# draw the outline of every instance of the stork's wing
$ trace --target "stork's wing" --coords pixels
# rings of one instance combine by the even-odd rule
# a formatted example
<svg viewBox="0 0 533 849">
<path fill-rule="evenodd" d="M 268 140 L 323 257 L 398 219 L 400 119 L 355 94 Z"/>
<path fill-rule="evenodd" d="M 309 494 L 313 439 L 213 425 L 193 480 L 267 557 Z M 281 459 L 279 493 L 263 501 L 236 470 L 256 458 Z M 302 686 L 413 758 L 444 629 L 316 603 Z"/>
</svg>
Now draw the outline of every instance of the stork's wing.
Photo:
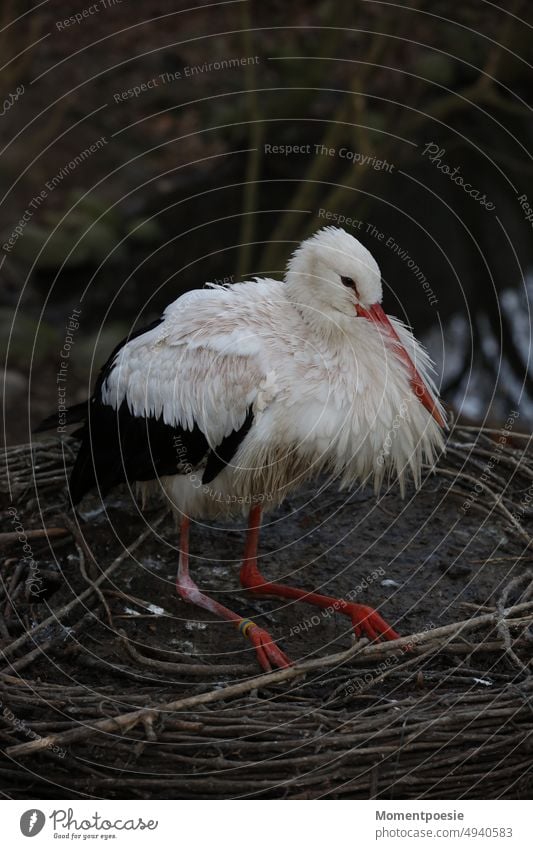
<svg viewBox="0 0 533 849">
<path fill-rule="evenodd" d="M 239 339 L 234 325 L 211 334 L 197 317 L 185 328 L 188 310 L 183 310 L 178 324 L 166 315 L 163 320 L 132 337 L 116 349 L 102 370 L 89 404 L 83 427 L 76 434 L 82 441 L 70 482 L 71 495 L 75 504 L 89 490 L 97 484 L 103 495 L 119 482 L 151 480 L 163 475 L 188 474 L 201 467 L 203 483 L 209 483 L 230 461 L 253 423 L 253 404 L 264 378 L 257 341 Z"/>
<path fill-rule="evenodd" d="M 185 309 L 178 331 L 168 320 L 129 341 L 119 349 L 104 368 L 97 387 L 102 401 L 116 409 L 125 401 L 133 417 L 162 419 L 165 425 L 193 430 L 195 426 L 204 434 L 209 446 L 214 448 L 233 431 L 240 428 L 265 376 L 258 356 L 260 351 L 257 339 L 245 343 L 246 332 L 232 327 L 226 332 L 218 330 L 216 334 L 205 327 L 182 329 L 188 313 Z"/>
</svg>

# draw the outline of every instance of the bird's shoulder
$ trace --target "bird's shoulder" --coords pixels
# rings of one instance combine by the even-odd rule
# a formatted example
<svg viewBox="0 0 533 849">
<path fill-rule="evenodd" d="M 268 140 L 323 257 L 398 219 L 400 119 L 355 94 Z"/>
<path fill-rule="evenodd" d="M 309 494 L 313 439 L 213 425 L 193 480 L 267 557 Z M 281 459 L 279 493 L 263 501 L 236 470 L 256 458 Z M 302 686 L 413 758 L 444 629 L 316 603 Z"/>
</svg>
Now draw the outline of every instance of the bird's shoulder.
<svg viewBox="0 0 533 849">
<path fill-rule="evenodd" d="M 260 354 L 265 339 L 277 326 L 287 311 L 288 302 L 284 289 L 284 284 L 276 280 L 257 278 L 250 281 L 223 286 L 215 285 L 186 293 L 168 306 L 163 315 L 163 320 L 157 339 L 169 346 L 186 345 L 192 350 L 203 347 L 226 354 L 245 355 Z"/>
<path fill-rule="evenodd" d="M 250 357 L 264 355 L 265 344 L 278 330 L 280 321 L 288 322 L 287 307 L 288 301 L 285 295 L 284 286 L 280 281 L 263 278 L 256 279 L 228 286 L 210 285 L 206 288 L 186 292 L 167 306 L 159 320 L 131 335 L 116 348 L 106 365 L 107 377 L 117 367 L 128 370 L 135 369 L 145 370 L 147 359 L 156 360 L 162 365 L 167 361 L 175 363 L 178 349 L 180 358 L 194 355 L 201 350 L 213 352 L 219 357 Z"/>
<path fill-rule="evenodd" d="M 101 376 L 99 391 L 103 403 L 118 408 L 124 400 L 135 416 L 162 416 L 164 423 L 192 428 L 197 425 L 214 443 L 241 426 L 251 406 L 256 403 L 269 373 L 266 330 L 273 327 L 278 313 L 283 310 L 279 299 L 284 297 L 281 284 L 276 281 L 256 280 L 226 288 L 216 287 L 188 292 L 167 307 L 160 322 L 130 339 L 117 350 L 105 367 Z"/>
</svg>

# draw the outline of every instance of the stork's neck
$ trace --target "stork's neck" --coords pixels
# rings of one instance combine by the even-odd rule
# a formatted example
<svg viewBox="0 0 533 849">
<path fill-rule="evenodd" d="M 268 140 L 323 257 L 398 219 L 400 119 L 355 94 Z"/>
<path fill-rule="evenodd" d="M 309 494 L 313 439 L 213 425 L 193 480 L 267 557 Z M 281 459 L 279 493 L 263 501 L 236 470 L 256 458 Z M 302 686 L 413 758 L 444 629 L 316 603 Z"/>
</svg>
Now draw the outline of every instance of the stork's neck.
<svg viewBox="0 0 533 849">
<path fill-rule="evenodd" d="M 324 266 L 318 260 L 313 252 L 305 250 L 305 245 L 291 258 L 285 280 L 285 292 L 288 299 L 296 310 L 309 332 L 319 337 L 333 347 L 340 347 L 346 340 L 347 334 L 351 336 L 354 329 L 353 315 L 348 316 L 333 308 L 328 297 L 328 288 L 325 278 Z"/>
</svg>

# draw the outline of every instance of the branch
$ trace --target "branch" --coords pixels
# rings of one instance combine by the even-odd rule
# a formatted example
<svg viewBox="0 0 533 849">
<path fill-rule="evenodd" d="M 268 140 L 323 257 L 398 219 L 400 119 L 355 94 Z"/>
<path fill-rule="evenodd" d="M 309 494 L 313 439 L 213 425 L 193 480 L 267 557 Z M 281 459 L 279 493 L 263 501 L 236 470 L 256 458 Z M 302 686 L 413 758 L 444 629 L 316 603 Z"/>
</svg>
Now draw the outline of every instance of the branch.
<svg viewBox="0 0 533 849">
<path fill-rule="evenodd" d="M 27 539 L 52 538 L 64 537 L 69 534 L 69 530 L 67 528 L 59 527 L 52 527 L 29 530 L 25 531 L 24 534 Z M 10 532 L 0 533 L 0 544 L 8 545 L 19 540 L 20 534 L 16 532 Z"/>
<path fill-rule="evenodd" d="M 110 577 L 128 556 L 140 546 L 144 541 L 163 520 L 166 514 L 164 513 L 153 521 L 149 527 L 129 546 L 125 548 L 91 586 L 60 609 L 39 624 L 4 648 L 0 650 L 0 655 L 7 659 L 11 656 L 30 639 L 35 640 L 36 635 L 49 626 L 60 623 L 61 618 L 67 615 L 78 605 L 90 597 L 94 590 Z"/>
<path fill-rule="evenodd" d="M 327 657 L 310 660 L 281 670 L 259 675 L 253 678 L 204 693 L 157 705 L 136 710 L 111 718 L 101 720 L 57 734 L 7 748 L 4 753 L 10 757 L 23 757 L 53 746 L 64 746 L 76 741 L 88 738 L 98 732 L 107 733 L 125 732 L 150 717 L 155 718 L 160 713 L 183 711 L 198 706 L 242 696 L 258 689 L 294 680 L 305 673 L 343 664 L 354 657 L 370 657 L 384 651 L 384 644 L 369 645 L 362 649 L 355 643 L 346 651 L 334 654 Z M 455 638 L 465 631 L 474 629 L 484 625 L 494 625 L 501 621 L 500 611 L 475 617 L 464 621 L 399 639 L 390 643 L 390 652 L 408 649 L 412 644 L 418 645 L 441 639 Z M 503 614 L 507 617 L 526 611 L 533 611 L 533 601 L 503 610 Z"/>
</svg>

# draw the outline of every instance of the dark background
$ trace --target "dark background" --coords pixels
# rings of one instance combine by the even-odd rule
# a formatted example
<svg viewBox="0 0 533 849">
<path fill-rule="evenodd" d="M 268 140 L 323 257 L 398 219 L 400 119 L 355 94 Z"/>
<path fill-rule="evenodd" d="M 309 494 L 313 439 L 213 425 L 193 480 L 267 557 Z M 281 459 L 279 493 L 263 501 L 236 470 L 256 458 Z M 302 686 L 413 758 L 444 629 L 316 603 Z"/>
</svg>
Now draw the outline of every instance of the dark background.
<svg viewBox="0 0 533 849">
<path fill-rule="evenodd" d="M 97 798 L 531 798 L 531 627 L 524 608 L 513 626 L 502 611 L 531 599 L 531 533 L 533 494 L 530 446 L 533 402 L 529 365 L 532 231 L 525 204 L 533 205 L 530 104 L 533 96 L 531 2 L 351 2 L 133 2 L 4 2 L 0 6 L 0 317 L 6 356 L 6 440 L 33 446 L 6 451 L 0 481 L 3 557 L 0 579 L 0 680 L 2 688 L 0 795 L 18 799 Z M 88 732 L 92 721 L 220 688 L 258 673 L 254 650 L 229 623 L 183 601 L 174 591 L 179 544 L 174 518 L 160 516 L 160 505 L 140 506 L 125 486 L 105 498 L 89 493 L 73 517 L 64 478 L 76 450 L 70 439 L 31 437 L 29 428 L 58 407 L 57 375 L 63 361 L 69 405 L 86 398 L 99 366 L 126 333 L 152 320 L 181 292 L 213 280 L 233 282 L 259 273 L 280 276 L 295 245 L 326 222 L 320 210 L 362 222 L 349 229 L 373 252 L 383 271 L 386 309 L 408 321 L 433 352 L 445 402 L 467 425 L 456 426 L 433 473 L 403 501 L 393 481 L 377 497 L 362 485 L 339 494 L 336 480 L 311 481 L 265 519 L 260 544 L 261 567 L 268 578 L 373 605 L 403 635 L 413 635 L 413 654 L 363 655 L 269 689 L 250 681 L 254 694 L 182 711 L 158 711 L 157 721 L 70 740 L 58 758 L 51 749 L 25 757 L 4 751 L 46 734 Z M 195 522 L 191 532 L 191 573 L 203 591 L 266 628 L 293 661 L 329 657 L 349 645 L 352 624 L 342 615 L 319 615 L 308 605 L 255 599 L 236 587 L 244 543 L 244 521 L 227 524 Z M 417 639 L 446 624 L 456 633 L 432 646 Z M 491 625 L 466 631 L 465 620 L 495 611 Z M 289 156 L 264 150 L 266 145 L 304 147 Z M 473 198 L 451 179 L 455 171 L 479 194 Z M 507 423 L 505 434 L 479 431 L 477 425 Z M 432 163 L 423 152 L 429 144 L 442 152 Z M 106 569 L 99 593 L 86 594 Z M 315 145 L 324 145 L 333 155 L 316 155 Z"/>
<path fill-rule="evenodd" d="M 0 309 L 6 360 L 7 441 L 29 441 L 29 428 L 57 405 L 56 379 L 71 309 L 81 310 L 68 363 L 68 402 L 86 398 L 96 369 L 131 328 L 148 322 L 183 291 L 213 280 L 236 281 L 257 274 L 282 275 L 288 256 L 300 240 L 326 223 L 320 210 L 361 220 L 360 229 L 348 228 L 374 253 L 383 271 L 386 309 L 410 322 L 436 359 L 444 400 L 465 420 L 498 424 L 519 407 L 521 430 L 529 430 L 533 416 L 533 384 L 529 372 L 532 229 L 519 197 L 533 205 L 531 4 L 517 1 L 502 8 L 483 2 L 408 2 L 401 7 L 379 2 L 226 2 L 100 2 L 3 3 L 0 13 L 1 96 L 0 127 L 1 244 L 5 245 L 25 212 L 32 212 L 11 250 L 0 249 L 2 287 Z M 467 194 L 438 163 L 463 177 L 494 209 Z M 382 170 L 340 156 L 342 147 L 358 156 L 387 161 Z M 264 145 L 308 145 L 309 153 L 267 153 Z M 432 164 L 424 150 L 430 142 L 445 152 Z M 315 144 L 334 150 L 332 156 L 316 155 Z M 255 59 L 233 68 L 227 63 L 247 57 Z M 30 203 L 44 190 L 46 195 L 35 210 Z M 426 291 L 415 273 L 415 264 L 427 281 Z M 96 151 L 75 160 L 101 138 Z M 144 84 L 138 97 L 122 94 Z M 388 238 L 398 244 L 398 253 L 386 245 Z M 52 191 L 45 185 L 60 174 Z M 82 20 L 64 23 L 79 12 Z"/>
</svg>

